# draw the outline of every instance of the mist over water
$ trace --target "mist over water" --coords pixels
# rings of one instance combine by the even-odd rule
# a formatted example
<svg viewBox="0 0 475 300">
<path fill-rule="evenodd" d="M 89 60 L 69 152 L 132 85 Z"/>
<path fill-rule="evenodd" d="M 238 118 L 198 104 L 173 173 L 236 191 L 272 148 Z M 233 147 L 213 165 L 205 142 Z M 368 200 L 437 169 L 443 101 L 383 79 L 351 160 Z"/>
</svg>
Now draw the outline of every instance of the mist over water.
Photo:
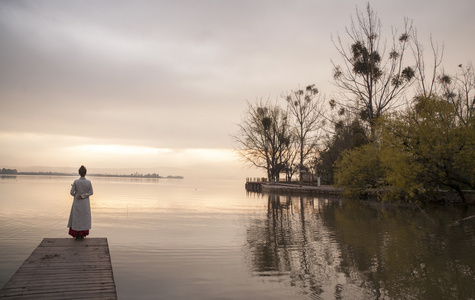
<svg viewBox="0 0 475 300">
<path fill-rule="evenodd" d="M 475 222 L 473 218 L 455 222 L 475 214 L 475 208 L 435 207 L 416 209 L 387 207 L 340 199 L 292 197 L 246 193 L 243 180 L 190 180 L 88 177 L 94 185 L 94 194 L 91 198 L 93 222 L 90 237 L 107 237 L 119 299 L 420 299 L 475 298 Z M 68 237 L 66 227 L 72 200 L 69 190 L 74 177 L 17 176 L 0 178 L 0 286 L 4 285 L 44 237 Z"/>
</svg>

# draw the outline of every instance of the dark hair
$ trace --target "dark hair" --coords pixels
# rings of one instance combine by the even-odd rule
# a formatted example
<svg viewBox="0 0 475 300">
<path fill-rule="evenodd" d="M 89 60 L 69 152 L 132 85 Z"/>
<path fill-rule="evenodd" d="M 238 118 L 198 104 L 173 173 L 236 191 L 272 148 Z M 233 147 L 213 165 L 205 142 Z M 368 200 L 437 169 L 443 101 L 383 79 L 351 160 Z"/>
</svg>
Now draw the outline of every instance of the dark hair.
<svg viewBox="0 0 475 300">
<path fill-rule="evenodd" d="M 82 164 L 78 171 L 81 177 L 84 177 L 86 175 L 87 171 L 87 170 Z"/>
</svg>

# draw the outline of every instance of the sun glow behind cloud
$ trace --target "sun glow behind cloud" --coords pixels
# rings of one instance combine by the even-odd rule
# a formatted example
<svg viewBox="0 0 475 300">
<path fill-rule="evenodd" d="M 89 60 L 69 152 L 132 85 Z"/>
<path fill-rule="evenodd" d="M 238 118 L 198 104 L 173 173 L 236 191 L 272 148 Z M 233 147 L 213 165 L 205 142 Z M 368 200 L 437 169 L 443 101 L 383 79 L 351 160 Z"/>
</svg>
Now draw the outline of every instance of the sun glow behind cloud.
<svg viewBox="0 0 475 300">
<path fill-rule="evenodd" d="M 138 146 L 116 145 L 85 145 L 76 147 L 78 151 L 91 153 L 92 154 L 96 153 L 103 154 L 112 154 L 139 155 L 162 154 L 170 153 L 172 151 L 169 149 L 159 149 L 155 148 Z"/>
<path fill-rule="evenodd" d="M 24 171 L 35 171 L 37 167 L 44 167 L 40 171 L 55 171 L 55 167 L 70 167 L 74 169 L 83 164 L 95 172 L 136 172 L 153 172 L 165 175 L 202 176 L 210 177 L 217 176 L 221 178 L 227 176 L 242 177 L 251 176 L 252 170 L 245 169 L 233 149 L 219 148 L 160 148 L 133 142 L 129 140 L 124 141 L 112 140 L 108 143 L 102 143 L 97 139 L 72 136 L 31 133 L 23 133 L 11 132 L 9 133 L 0 133 L 0 157 L 3 162 L 1 167 L 12 167 Z M 242 175 L 236 174 L 242 171 Z"/>
<path fill-rule="evenodd" d="M 83 145 L 71 147 L 72 152 L 87 153 L 90 155 L 115 155 L 122 156 L 120 155 L 129 156 L 149 156 L 149 158 L 155 156 L 160 157 L 166 157 L 167 159 L 191 161 L 196 163 L 203 162 L 215 162 L 232 161 L 236 159 L 236 155 L 231 149 L 206 149 L 202 148 L 192 149 L 179 149 L 157 148 L 141 146 L 135 146 L 111 144 L 102 145 L 100 144 L 92 144 L 88 145 Z"/>
<path fill-rule="evenodd" d="M 233 176 L 241 169 L 242 165 L 234 151 L 230 149 L 209 149 L 201 148 L 181 149 L 155 148 L 151 147 L 122 145 L 113 144 L 107 145 L 91 144 L 71 147 L 68 152 L 75 157 L 78 163 L 83 160 L 92 166 L 104 168 L 135 168 L 139 171 L 147 169 L 147 172 L 156 172 L 158 173 L 171 172 L 175 175 L 209 177 L 217 176 L 222 177 L 229 173 Z M 240 177 L 246 177 L 248 172 L 243 170 L 246 174 Z"/>
<path fill-rule="evenodd" d="M 90 144 L 86 145 L 80 145 L 69 147 L 68 152 L 74 155 L 86 157 L 96 160 L 121 162 L 123 164 L 141 166 L 147 165 L 162 166 L 176 166 L 183 167 L 188 165 L 208 163 L 228 162 L 235 161 L 237 158 L 234 152 L 229 149 L 180 149 L 158 148 L 143 146 L 137 146 L 113 144 Z"/>
</svg>

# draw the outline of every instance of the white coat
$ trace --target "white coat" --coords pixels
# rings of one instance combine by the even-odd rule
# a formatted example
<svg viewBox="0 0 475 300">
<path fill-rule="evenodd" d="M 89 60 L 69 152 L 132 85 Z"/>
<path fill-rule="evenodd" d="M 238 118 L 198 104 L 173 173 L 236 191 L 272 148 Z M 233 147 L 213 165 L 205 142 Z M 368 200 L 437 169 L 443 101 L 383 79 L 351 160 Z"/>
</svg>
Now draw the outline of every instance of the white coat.
<svg viewBox="0 0 475 300">
<path fill-rule="evenodd" d="M 93 195 L 93 190 L 92 186 L 91 181 L 85 178 L 86 177 L 82 177 L 74 181 L 72 185 L 70 193 L 74 198 L 72 206 L 68 223 L 68 228 L 71 228 L 76 231 L 82 231 L 91 229 L 91 213 L 89 196 Z M 81 199 L 78 197 L 81 196 Z"/>
</svg>

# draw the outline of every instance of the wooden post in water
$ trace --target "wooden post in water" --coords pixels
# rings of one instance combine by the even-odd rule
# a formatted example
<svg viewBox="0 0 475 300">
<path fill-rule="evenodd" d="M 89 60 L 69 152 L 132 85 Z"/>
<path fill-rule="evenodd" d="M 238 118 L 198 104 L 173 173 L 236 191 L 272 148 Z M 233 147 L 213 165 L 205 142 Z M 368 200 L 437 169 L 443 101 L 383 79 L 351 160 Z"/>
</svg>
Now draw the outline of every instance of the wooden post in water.
<svg viewBox="0 0 475 300">
<path fill-rule="evenodd" d="M 75 240 L 71 238 L 45 238 L 31 254 L 8 282 L 0 291 L 0 298 L 9 299 L 118 299 L 115 286 L 107 238 L 86 238 L 82 240 Z"/>
</svg>

